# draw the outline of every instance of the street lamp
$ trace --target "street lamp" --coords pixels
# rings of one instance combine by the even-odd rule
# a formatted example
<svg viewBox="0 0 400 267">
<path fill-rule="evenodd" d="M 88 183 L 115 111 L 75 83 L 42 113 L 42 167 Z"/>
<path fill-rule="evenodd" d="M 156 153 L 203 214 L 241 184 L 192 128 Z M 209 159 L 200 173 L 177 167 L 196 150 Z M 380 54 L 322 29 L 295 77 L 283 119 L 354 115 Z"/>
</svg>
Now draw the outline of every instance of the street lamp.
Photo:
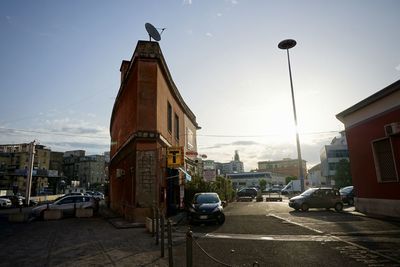
<svg viewBox="0 0 400 267">
<path fill-rule="evenodd" d="M 304 189 L 304 180 L 302 164 L 301 151 L 299 137 L 297 126 L 297 118 L 295 102 L 293 86 L 290 61 L 289 53 L 289 49 L 293 48 L 296 44 L 297 44 L 295 40 L 291 39 L 287 39 L 282 41 L 278 44 L 278 48 L 285 50 L 286 50 L 287 54 L 289 71 L 291 90 L 293 108 L 294 118 L 296 130 L 296 141 L 297 145 L 298 163 L 299 174 L 301 186 L 301 190 L 303 193 Z"/>
</svg>

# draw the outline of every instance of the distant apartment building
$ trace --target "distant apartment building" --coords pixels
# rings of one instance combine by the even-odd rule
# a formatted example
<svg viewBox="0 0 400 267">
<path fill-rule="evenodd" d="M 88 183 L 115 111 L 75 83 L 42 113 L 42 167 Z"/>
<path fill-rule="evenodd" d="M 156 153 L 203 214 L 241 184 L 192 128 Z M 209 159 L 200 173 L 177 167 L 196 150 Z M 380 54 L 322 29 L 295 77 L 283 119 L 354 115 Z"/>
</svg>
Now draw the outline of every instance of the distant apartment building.
<svg viewBox="0 0 400 267">
<path fill-rule="evenodd" d="M 8 144 L 0 145 L 0 154 L 1 152 L 0 161 L 0 189 L 14 190 L 14 192 L 25 193 L 30 153 L 30 143 L 23 143 L 21 144 Z M 51 172 L 50 165 L 51 152 L 50 149 L 43 145 L 35 144 L 32 175 L 33 176 L 32 183 L 32 192 L 37 194 L 49 186 L 50 182 L 49 179 L 59 175 L 57 173 Z"/>
<path fill-rule="evenodd" d="M 330 145 L 324 146 L 321 150 L 320 156 L 321 164 L 321 176 L 326 178 L 326 185 L 334 185 L 335 183 L 333 179 L 336 173 L 337 164 L 338 164 L 340 160 L 344 159 L 348 161 L 349 159 L 349 154 L 347 146 L 347 142 L 345 132 L 341 132 L 340 137 L 336 137 L 331 141 Z"/>
<path fill-rule="evenodd" d="M 321 164 L 319 163 L 308 170 L 308 177 L 307 175 L 308 186 L 319 186 L 326 185 L 326 178 L 321 175 Z"/>
<path fill-rule="evenodd" d="M 71 184 L 71 181 L 78 181 L 80 186 L 83 187 L 88 188 L 92 185 L 97 184 L 103 184 L 106 178 L 105 161 L 105 156 L 101 155 L 92 155 L 86 156 L 84 150 L 77 150 L 75 151 L 65 151 L 63 158 L 63 166 L 64 174 L 67 179 L 67 184 Z"/>
<path fill-rule="evenodd" d="M 299 175 L 299 167 L 298 160 L 296 159 L 285 158 L 281 160 L 271 161 L 262 161 L 258 162 L 258 171 L 263 172 L 261 171 L 265 171 L 279 174 L 287 177 L 288 176 L 298 177 Z M 302 159 L 302 163 L 303 177 L 306 177 L 307 172 L 306 161 Z"/>
<path fill-rule="evenodd" d="M 88 189 L 92 184 L 100 184 L 104 183 L 105 179 L 105 157 L 102 155 L 92 155 L 79 158 L 78 176 L 81 182 L 81 186 L 85 185 Z"/>
<path fill-rule="evenodd" d="M 245 187 L 258 187 L 260 184 L 261 179 L 266 181 L 268 186 L 271 186 L 277 184 L 284 185 L 285 183 L 285 177 L 278 174 L 273 173 L 269 172 L 243 172 L 241 173 L 234 173 L 226 174 L 226 177 L 232 181 L 232 187 L 235 189 L 239 189 Z"/>
</svg>

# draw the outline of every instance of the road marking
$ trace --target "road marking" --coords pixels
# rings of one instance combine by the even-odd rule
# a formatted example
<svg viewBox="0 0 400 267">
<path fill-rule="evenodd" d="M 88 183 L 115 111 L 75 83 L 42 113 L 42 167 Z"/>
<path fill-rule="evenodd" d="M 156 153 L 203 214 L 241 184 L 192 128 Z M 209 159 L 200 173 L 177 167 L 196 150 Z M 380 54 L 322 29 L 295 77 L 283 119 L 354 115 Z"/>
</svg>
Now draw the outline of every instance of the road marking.
<svg viewBox="0 0 400 267">
<path fill-rule="evenodd" d="M 337 236 L 332 235 L 328 233 L 329 236 L 335 239 L 340 242 L 343 242 L 349 245 L 354 246 L 358 248 L 379 256 L 389 260 L 397 263 L 400 264 L 400 260 L 397 259 L 390 256 L 385 255 L 377 251 L 372 250 L 368 248 L 353 242 L 349 241 L 346 240 Z M 282 220 L 302 227 L 316 232 L 319 233 L 324 233 L 314 228 L 313 228 L 300 223 L 294 222 L 288 219 L 278 216 L 274 214 L 270 214 L 266 216 L 271 216 Z"/>
<path fill-rule="evenodd" d="M 265 236 L 261 235 L 243 234 L 227 234 L 209 233 L 204 235 L 200 235 L 199 237 L 206 238 L 229 239 L 253 240 L 276 241 L 293 241 L 297 242 L 302 241 L 327 242 L 337 242 L 337 240 L 331 236 L 311 235 L 273 235 Z"/>
<path fill-rule="evenodd" d="M 305 225 L 303 224 L 298 223 L 293 221 L 286 218 L 284 218 L 274 214 L 268 214 L 270 215 L 266 215 L 268 216 L 276 218 L 287 222 L 295 225 L 300 226 L 302 227 L 310 230 L 320 234 L 321 234 L 325 233 L 321 231 Z"/>
</svg>

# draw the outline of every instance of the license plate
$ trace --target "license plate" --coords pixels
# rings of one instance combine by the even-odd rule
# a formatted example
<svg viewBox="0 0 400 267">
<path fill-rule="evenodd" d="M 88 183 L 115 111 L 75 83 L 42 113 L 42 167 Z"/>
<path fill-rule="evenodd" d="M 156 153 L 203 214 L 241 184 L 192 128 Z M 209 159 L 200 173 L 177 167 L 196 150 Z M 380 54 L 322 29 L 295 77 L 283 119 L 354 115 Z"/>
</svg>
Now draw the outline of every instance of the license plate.
<svg viewBox="0 0 400 267">
<path fill-rule="evenodd" d="M 209 217 L 206 215 L 202 215 L 201 214 L 200 219 L 207 219 Z"/>
</svg>

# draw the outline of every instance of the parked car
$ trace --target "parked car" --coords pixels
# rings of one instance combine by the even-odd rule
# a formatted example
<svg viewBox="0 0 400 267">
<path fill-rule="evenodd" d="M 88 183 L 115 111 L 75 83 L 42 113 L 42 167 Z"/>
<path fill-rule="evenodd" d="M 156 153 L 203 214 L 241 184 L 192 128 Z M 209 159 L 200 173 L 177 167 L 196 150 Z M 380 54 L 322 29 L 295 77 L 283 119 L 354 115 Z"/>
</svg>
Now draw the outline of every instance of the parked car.
<svg viewBox="0 0 400 267">
<path fill-rule="evenodd" d="M 236 195 L 238 197 L 236 198 L 244 197 L 248 197 L 255 198 L 258 194 L 258 190 L 255 188 L 243 188 L 239 190 Z"/>
<path fill-rule="evenodd" d="M 96 191 L 86 191 L 85 195 L 88 195 L 93 197 L 97 199 L 98 200 L 103 200 L 105 198 L 103 193 Z"/>
<path fill-rule="evenodd" d="M 223 205 L 217 193 L 207 192 L 203 193 L 199 193 L 195 194 L 193 199 L 189 206 L 188 219 L 190 224 L 197 222 L 215 222 L 219 224 L 223 224 L 225 220 L 225 216 L 223 212 Z"/>
<path fill-rule="evenodd" d="M 7 196 L 2 196 L 2 198 L 5 198 L 10 200 L 12 204 L 12 207 L 22 207 L 24 204 L 24 198 L 22 196 L 18 195 L 5 195 Z"/>
<path fill-rule="evenodd" d="M 346 186 L 348 187 L 344 187 L 339 190 L 343 203 L 346 203 L 351 206 L 354 205 L 354 186 Z"/>
<path fill-rule="evenodd" d="M 270 187 L 268 191 L 271 193 L 280 193 L 283 187 L 284 186 L 278 185 L 272 185 L 274 186 Z"/>
<path fill-rule="evenodd" d="M 0 207 L 3 208 L 8 208 L 12 206 L 12 203 L 10 199 L 6 198 L 4 198 L 0 197 Z"/>
<path fill-rule="evenodd" d="M 33 217 L 43 217 L 44 212 L 47 208 L 51 209 L 55 209 L 62 210 L 64 216 L 73 216 L 75 208 L 85 208 L 83 209 L 91 208 L 96 211 L 98 208 L 98 202 L 93 197 L 80 195 L 72 195 L 68 196 L 65 196 L 60 199 L 53 202 L 49 204 L 40 205 L 32 209 L 32 213 Z"/>
<path fill-rule="evenodd" d="M 343 208 L 343 203 L 339 192 L 337 189 L 329 188 L 310 188 L 298 196 L 290 198 L 289 202 L 289 206 L 297 210 L 301 209 L 303 211 L 308 211 L 309 208 L 323 208 L 328 209 L 333 208 L 337 211 L 341 211 Z"/>
</svg>

